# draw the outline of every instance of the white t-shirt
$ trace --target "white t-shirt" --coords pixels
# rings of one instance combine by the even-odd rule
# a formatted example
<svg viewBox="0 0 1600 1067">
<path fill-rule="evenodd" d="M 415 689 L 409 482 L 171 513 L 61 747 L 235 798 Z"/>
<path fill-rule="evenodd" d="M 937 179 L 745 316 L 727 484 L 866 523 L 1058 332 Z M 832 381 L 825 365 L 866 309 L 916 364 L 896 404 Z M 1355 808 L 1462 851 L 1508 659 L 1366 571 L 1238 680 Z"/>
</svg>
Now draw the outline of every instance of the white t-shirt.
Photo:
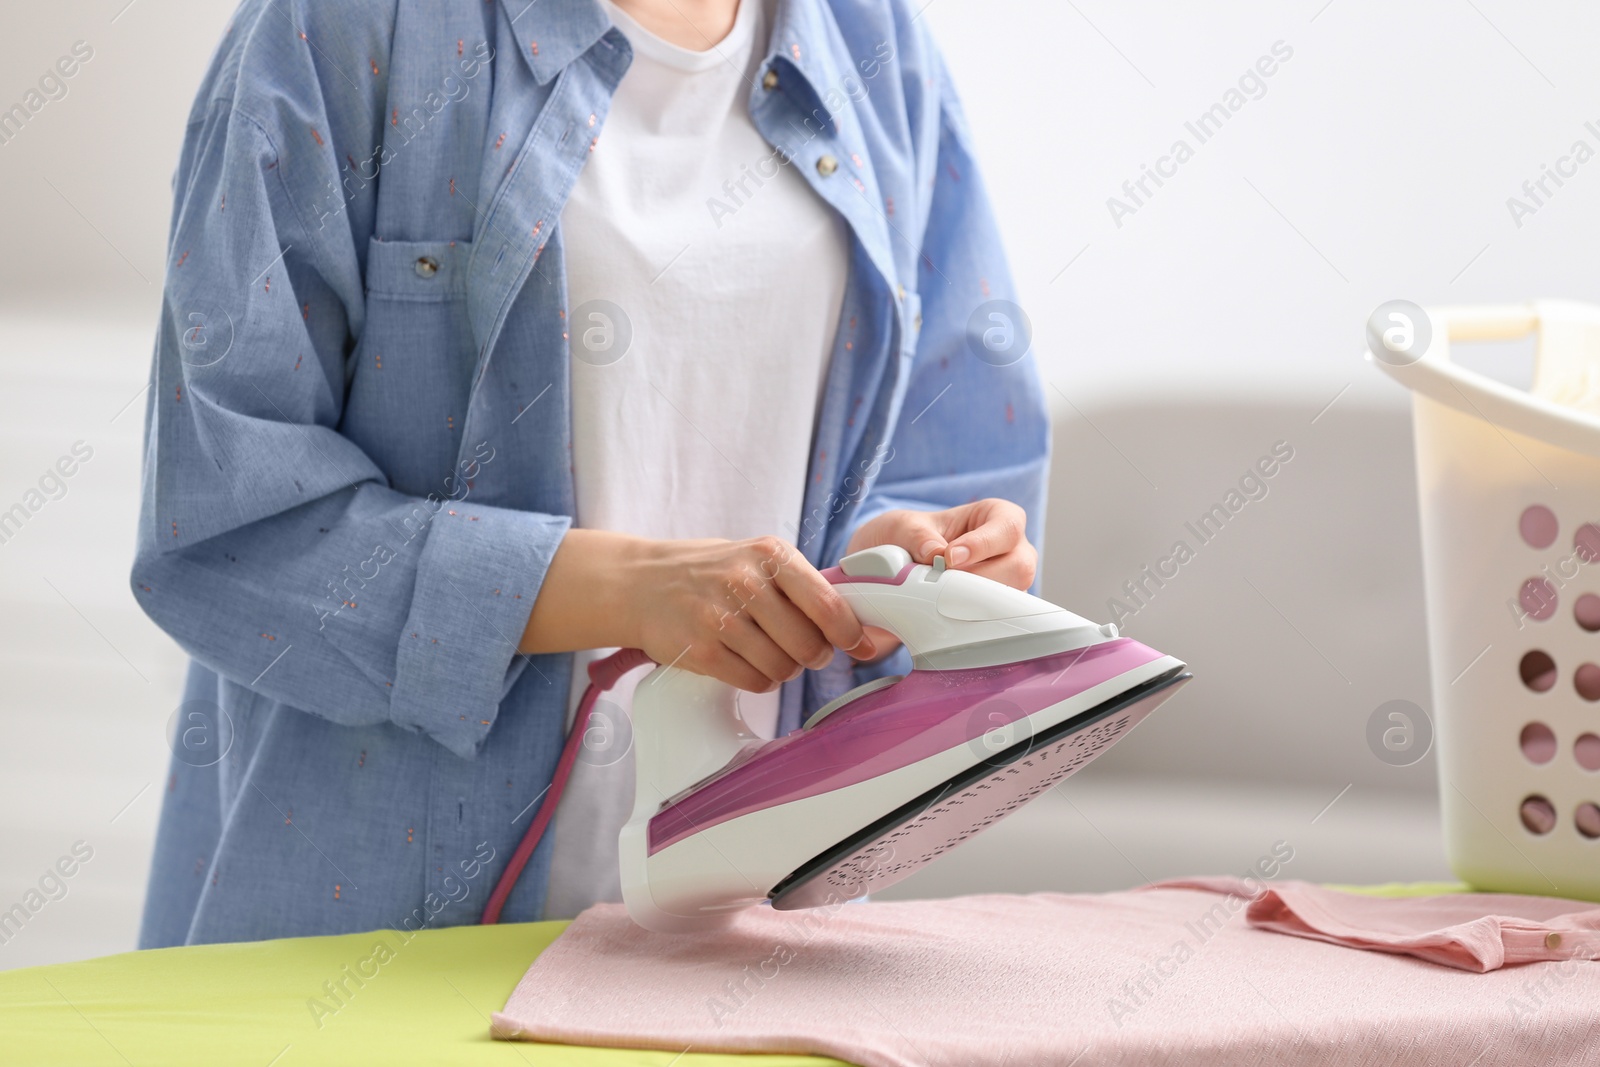
<svg viewBox="0 0 1600 1067">
<path fill-rule="evenodd" d="M 748 100 L 759 81 L 770 19 L 760 0 L 742 0 L 729 36 L 703 52 L 668 44 L 604 0 L 601 4 L 634 48 L 634 58 L 613 99 L 608 119 L 561 216 L 568 293 L 576 525 L 663 539 L 797 535 L 816 413 L 834 342 L 847 276 L 848 246 L 844 224 L 759 134 L 749 116 Z M 545 918 L 570 918 L 595 901 L 620 900 L 616 837 L 632 806 L 634 768 L 626 712 L 643 667 L 602 698 L 553 823 L 554 855 Z M 774 694 L 743 694 L 741 706 L 748 720 L 774 730 L 779 700 Z M 587 681 L 586 664 L 603 652 L 578 654 L 570 705 L 574 711 Z"/>
</svg>

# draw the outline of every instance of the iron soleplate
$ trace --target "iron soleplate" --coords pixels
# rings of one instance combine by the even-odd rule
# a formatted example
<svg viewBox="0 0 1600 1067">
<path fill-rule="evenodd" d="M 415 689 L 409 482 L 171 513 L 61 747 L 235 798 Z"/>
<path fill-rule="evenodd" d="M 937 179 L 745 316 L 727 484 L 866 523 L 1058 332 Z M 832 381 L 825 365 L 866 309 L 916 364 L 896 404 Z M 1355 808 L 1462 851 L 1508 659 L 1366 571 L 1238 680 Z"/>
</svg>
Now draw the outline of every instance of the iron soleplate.
<svg viewBox="0 0 1600 1067">
<path fill-rule="evenodd" d="M 1193 676 L 1179 667 L 1004 749 L 886 815 L 797 868 L 774 886 L 769 897 L 776 910 L 797 910 L 844 902 L 894 883 L 1027 803 L 1099 756 Z"/>
</svg>

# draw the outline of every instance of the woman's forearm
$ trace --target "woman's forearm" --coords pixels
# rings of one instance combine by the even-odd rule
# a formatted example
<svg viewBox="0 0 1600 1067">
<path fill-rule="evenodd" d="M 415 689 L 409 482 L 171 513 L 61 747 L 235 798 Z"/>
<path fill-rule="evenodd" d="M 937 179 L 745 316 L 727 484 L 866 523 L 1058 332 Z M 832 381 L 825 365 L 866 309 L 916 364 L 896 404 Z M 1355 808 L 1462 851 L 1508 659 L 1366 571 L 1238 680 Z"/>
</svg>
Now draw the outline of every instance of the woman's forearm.
<svg viewBox="0 0 1600 1067">
<path fill-rule="evenodd" d="M 553 558 L 533 606 L 519 646 L 521 653 L 537 654 L 634 645 L 638 642 L 631 623 L 631 599 L 628 589 L 629 564 L 639 558 L 652 543 L 645 539 L 608 531 L 573 528 L 566 533 Z"/>
<path fill-rule="evenodd" d="M 569 529 L 553 557 L 525 627 L 518 651 L 529 655 L 614 647 L 640 647 L 661 662 L 672 662 L 756 691 L 827 662 L 836 647 L 866 661 L 880 652 L 827 580 L 790 545 L 776 538 L 661 540 L 577 527 Z M 885 543 L 905 547 L 920 563 L 942 553 L 958 569 L 969 570 L 1020 589 L 1027 589 L 1034 578 L 1036 554 L 1024 535 L 1026 516 L 1014 502 L 990 498 L 936 512 L 897 510 L 878 515 L 855 531 L 848 552 Z M 887 651 L 894 637 L 880 630 L 873 636 Z"/>
</svg>

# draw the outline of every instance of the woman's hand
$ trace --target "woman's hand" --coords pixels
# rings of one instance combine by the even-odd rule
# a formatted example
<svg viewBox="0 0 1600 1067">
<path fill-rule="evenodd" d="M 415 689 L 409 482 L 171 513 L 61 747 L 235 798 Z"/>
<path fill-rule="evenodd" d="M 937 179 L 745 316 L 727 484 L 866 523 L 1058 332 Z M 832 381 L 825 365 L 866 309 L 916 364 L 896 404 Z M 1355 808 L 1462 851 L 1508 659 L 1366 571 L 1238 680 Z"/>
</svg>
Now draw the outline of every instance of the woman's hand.
<svg viewBox="0 0 1600 1067">
<path fill-rule="evenodd" d="M 853 535 L 845 554 L 889 543 L 906 549 L 917 563 L 930 564 L 935 556 L 944 555 L 947 567 L 973 572 L 1020 590 L 1030 588 L 1037 569 L 1037 554 L 1025 536 L 1026 515 L 1022 508 L 1009 500 L 989 498 L 937 512 L 898 510 L 886 512 L 863 524 Z"/>
<path fill-rule="evenodd" d="M 971 571 L 1020 590 L 1030 588 L 1037 569 L 1037 554 L 1025 536 L 1025 511 L 1014 503 L 1003 499 L 989 498 L 937 512 L 902 510 L 887 511 L 863 524 L 852 536 L 846 554 L 888 543 L 904 548 L 917 563 L 930 564 L 935 557 L 943 554 L 948 568 Z M 865 629 L 882 656 L 894 650 L 900 642 L 890 633 L 874 626 Z"/>
<path fill-rule="evenodd" d="M 862 660 L 879 654 L 846 602 L 794 547 L 773 536 L 746 540 L 651 540 L 601 531 L 570 529 L 550 565 L 519 649 L 531 653 L 615 646 L 639 647 L 658 663 L 675 665 L 749 691 L 766 692 L 810 669 L 827 665 L 837 647 Z"/>
</svg>

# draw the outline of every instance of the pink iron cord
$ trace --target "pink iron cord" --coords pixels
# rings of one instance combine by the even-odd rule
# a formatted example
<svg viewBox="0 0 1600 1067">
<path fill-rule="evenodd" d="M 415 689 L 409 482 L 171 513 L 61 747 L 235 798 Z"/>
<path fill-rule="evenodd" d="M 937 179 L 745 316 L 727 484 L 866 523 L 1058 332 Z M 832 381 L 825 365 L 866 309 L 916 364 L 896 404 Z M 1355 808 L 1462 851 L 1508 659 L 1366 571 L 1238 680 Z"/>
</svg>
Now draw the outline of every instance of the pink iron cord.
<svg viewBox="0 0 1600 1067">
<path fill-rule="evenodd" d="M 585 733 L 588 719 L 600 694 L 611 689 L 622 676 L 637 667 L 653 661 L 640 649 L 626 648 L 588 664 L 588 673 L 591 680 L 582 697 L 550 784 L 533 820 L 491 893 L 481 918 L 481 924 L 497 924 L 504 905 L 553 817 L 570 774 Z"/>
</svg>

